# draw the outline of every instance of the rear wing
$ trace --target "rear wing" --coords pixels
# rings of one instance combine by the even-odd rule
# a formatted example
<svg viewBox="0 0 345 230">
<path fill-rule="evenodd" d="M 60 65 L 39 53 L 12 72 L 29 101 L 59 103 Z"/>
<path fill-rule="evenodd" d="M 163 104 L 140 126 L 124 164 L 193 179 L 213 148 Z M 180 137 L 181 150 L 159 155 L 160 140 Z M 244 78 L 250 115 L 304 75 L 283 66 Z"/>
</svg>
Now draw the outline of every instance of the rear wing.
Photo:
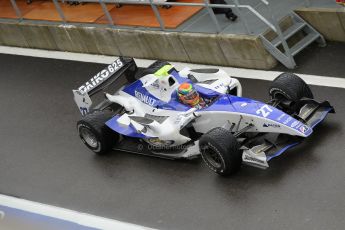
<svg viewBox="0 0 345 230">
<path fill-rule="evenodd" d="M 119 89 L 126 83 L 135 81 L 135 75 L 137 71 L 137 67 L 135 62 L 133 58 L 120 57 L 112 63 L 98 73 L 94 76 L 88 81 L 75 90 L 72 90 L 74 95 L 74 99 L 80 111 L 83 116 L 90 112 L 92 108 L 92 102 L 91 97 L 98 93 L 98 92 L 103 91 L 111 85 L 115 88 Z M 116 85 L 114 84 L 116 81 Z"/>
</svg>

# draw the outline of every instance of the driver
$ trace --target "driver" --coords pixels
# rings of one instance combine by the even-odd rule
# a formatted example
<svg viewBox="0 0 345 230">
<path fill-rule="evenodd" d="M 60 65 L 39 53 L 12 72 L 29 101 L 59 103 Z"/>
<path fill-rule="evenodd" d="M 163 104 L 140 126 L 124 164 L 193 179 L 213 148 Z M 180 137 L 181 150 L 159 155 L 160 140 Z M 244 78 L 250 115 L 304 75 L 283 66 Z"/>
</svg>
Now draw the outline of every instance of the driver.
<svg viewBox="0 0 345 230">
<path fill-rule="evenodd" d="M 177 91 L 180 102 L 181 102 L 186 105 L 190 106 L 194 108 L 200 109 L 205 107 L 206 105 L 205 101 L 204 100 L 194 88 L 192 84 L 188 83 L 183 83 L 178 87 Z"/>
</svg>

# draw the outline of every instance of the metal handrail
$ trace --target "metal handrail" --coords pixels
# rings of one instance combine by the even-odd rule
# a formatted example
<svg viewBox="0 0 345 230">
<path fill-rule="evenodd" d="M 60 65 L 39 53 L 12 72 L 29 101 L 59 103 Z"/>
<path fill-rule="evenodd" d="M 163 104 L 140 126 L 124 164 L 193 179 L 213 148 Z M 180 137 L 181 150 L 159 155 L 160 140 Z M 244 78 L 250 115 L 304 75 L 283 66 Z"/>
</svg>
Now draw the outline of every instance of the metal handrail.
<svg viewBox="0 0 345 230">
<path fill-rule="evenodd" d="M 11 0 L 11 2 L 12 6 L 15 11 L 16 14 L 20 21 L 21 19 L 22 21 L 22 15 L 20 10 L 15 1 L 16 0 Z"/>
<path fill-rule="evenodd" d="M 215 26 L 217 33 L 221 33 L 227 29 L 230 25 L 226 26 L 222 29 L 212 8 L 219 8 L 228 9 L 233 8 L 237 13 L 248 35 L 252 33 L 249 27 L 245 15 L 240 11 L 244 9 L 250 12 L 277 34 L 279 39 L 280 39 L 284 49 L 284 55 L 294 67 L 295 63 L 291 51 L 280 27 L 278 21 L 273 12 L 268 0 L 260 0 L 260 3 L 253 7 L 250 5 L 241 5 L 239 0 L 229 0 L 225 0 L 227 4 L 212 4 L 207 0 L 203 0 L 203 2 L 196 3 L 180 2 L 156 2 L 153 0 L 143 0 L 139 1 L 129 0 L 77 0 L 82 3 L 99 3 L 106 17 L 109 22 L 108 26 L 115 27 L 116 25 L 106 5 L 107 4 L 121 4 L 144 5 L 150 5 L 159 24 L 161 30 L 165 31 L 166 30 L 164 22 L 157 7 L 160 6 L 186 6 L 203 7 L 208 11 L 201 16 L 200 16 L 188 26 L 179 31 L 184 31 L 199 20 L 205 15 L 209 15 Z M 64 24 L 67 24 L 67 21 L 59 3 L 67 0 L 52 0 L 58 13 Z M 19 21 L 23 20 L 23 16 L 15 0 L 10 0 L 13 8 L 15 11 Z M 255 9 L 262 5 L 263 3 L 266 7 L 270 17 L 269 19 L 266 18 Z M 309 0 L 305 0 L 304 3 L 307 7 L 311 5 Z M 229 1 L 232 1 L 233 4 L 229 4 Z M 70 21 L 69 25 L 74 25 Z"/>
<path fill-rule="evenodd" d="M 276 29 L 274 25 L 251 6 L 250 5 L 230 4 L 222 4 L 200 3 L 175 2 L 153 2 L 152 0 L 140 1 L 135 1 L 113 0 L 98 0 L 100 1 L 107 4 L 121 4 L 142 5 L 146 5 L 167 6 L 191 6 L 200 7 L 219 8 L 223 8 L 227 9 L 232 8 L 242 8 L 247 9 L 253 13 L 256 16 L 264 23 L 276 32 Z M 80 0 L 80 2 L 84 2 L 95 3 L 99 1 L 95 0 Z"/>
<path fill-rule="evenodd" d="M 249 5 L 241 5 L 238 0 L 232 0 L 234 4 L 212 4 L 207 1 L 209 0 L 204 0 L 204 2 L 197 3 L 179 2 L 155 2 L 152 0 L 135 1 L 117 0 L 79 0 L 79 2 L 86 3 L 97 3 L 101 4 L 103 10 L 109 22 L 109 26 L 115 26 L 112 18 L 107 9 L 105 4 L 120 4 L 143 5 L 147 5 L 151 6 L 156 17 L 160 25 L 161 30 L 165 30 L 165 26 L 163 21 L 157 8 L 157 6 L 188 6 L 203 7 L 207 9 L 209 14 L 215 25 L 219 34 L 222 31 L 214 14 L 210 9 L 215 8 L 223 8 L 227 9 L 231 8 L 235 8 L 248 33 L 251 33 L 248 25 L 245 18 L 240 11 L 242 9 L 246 9 L 254 15 L 271 29 L 275 32 L 278 32 L 274 22 L 267 19 L 261 14 L 253 7 Z M 63 12 L 60 7 L 58 2 L 63 0 L 52 0 L 63 22 L 67 23 Z M 16 5 L 15 0 L 11 0 L 12 5 L 16 12 L 19 20 L 23 20 L 20 10 Z M 269 4 L 267 0 L 260 0 L 267 5 Z M 310 4 L 309 0 L 305 0 L 306 4 Z"/>
</svg>

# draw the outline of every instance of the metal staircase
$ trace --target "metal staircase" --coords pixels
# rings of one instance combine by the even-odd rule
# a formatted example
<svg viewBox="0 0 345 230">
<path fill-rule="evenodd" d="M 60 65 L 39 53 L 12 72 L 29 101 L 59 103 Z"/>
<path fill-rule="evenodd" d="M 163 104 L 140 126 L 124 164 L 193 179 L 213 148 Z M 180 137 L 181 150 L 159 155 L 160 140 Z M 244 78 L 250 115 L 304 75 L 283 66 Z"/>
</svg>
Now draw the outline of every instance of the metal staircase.
<svg viewBox="0 0 345 230">
<path fill-rule="evenodd" d="M 276 37 L 270 40 L 264 35 L 266 34 L 261 34 L 260 37 L 262 40 L 263 44 L 269 53 L 288 68 L 292 69 L 296 67 L 294 57 L 305 48 L 313 42 L 316 41 L 321 45 L 319 46 L 325 46 L 326 44 L 324 37 L 310 25 L 299 16 L 293 12 L 287 16 L 291 19 L 290 26 L 283 31 L 279 25 L 275 25 L 273 30 L 276 35 Z M 292 43 L 288 40 L 295 39 Z"/>
</svg>

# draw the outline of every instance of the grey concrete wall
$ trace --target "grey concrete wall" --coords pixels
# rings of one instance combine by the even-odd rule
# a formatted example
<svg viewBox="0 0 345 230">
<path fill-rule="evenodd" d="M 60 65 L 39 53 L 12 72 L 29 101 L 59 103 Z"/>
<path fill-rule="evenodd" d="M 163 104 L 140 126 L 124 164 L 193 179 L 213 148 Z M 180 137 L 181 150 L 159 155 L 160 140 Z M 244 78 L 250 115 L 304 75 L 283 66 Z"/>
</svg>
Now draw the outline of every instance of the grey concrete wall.
<svg viewBox="0 0 345 230">
<path fill-rule="evenodd" d="M 301 8 L 296 10 L 296 12 L 322 34 L 323 34 L 326 39 L 330 41 L 334 41 L 345 42 L 345 13 L 344 9 L 338 8 Z"/>
<path fill-rule="evenodd" d="M 223 35 L 191 33 L 163 32 L 119 29 L 86 27 L 78 26 L 46 25 L 42 25 L 23 23 L 0 23 L 0 45 L 23 47 L 74 52 L 121 56 L 119 55 L 139 58 L 154 59 L 217 65 L 262 69 L 271 69 L 278 63 L 264 48 L 259 38 L 255 36 L 233 35 Z"/>
</svg>

